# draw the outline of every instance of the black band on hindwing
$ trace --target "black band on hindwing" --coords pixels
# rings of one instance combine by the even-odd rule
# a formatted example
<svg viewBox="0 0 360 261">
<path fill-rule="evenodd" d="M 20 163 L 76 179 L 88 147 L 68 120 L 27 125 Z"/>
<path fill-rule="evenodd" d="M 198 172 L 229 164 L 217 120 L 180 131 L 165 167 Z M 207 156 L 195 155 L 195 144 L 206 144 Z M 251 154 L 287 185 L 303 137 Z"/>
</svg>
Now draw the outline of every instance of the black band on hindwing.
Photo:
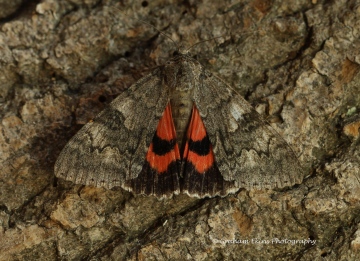
<svg viewBox="0 0 360 261">
<path fill-rule="evenodd" d="M 198 141 L 189 140 L 189 150 L 201 156 L 205 156 L 209 154 L 210 152 L 210 148 L 211 144 L 208 136 L 205 136 L 202 140 Z"/>
<path fill-rule="evenodd" d="M 153 152 L 158 155 L 160 156 L 164 155 L 173 150 L 176 143 L 176 140 L 174 139 L 169 141 L 167 140 L 162 139 L 155 134 L 153 140 L 152 139 L 153 147 Z"/>
</svg>

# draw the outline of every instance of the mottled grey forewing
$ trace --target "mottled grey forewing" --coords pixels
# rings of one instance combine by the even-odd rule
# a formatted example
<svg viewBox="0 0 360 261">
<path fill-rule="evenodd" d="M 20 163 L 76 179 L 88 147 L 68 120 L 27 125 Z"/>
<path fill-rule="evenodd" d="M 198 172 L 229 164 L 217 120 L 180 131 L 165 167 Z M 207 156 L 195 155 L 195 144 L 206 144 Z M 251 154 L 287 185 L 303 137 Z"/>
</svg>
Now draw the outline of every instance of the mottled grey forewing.
<svg viewBox="0 0 360 261">
<path fill-rule="evenodd" d="M 194 95 L 194 99 L 203 120 L 213 147 L 216 163 L 224 179 L 230 181 L 235 181 L 236 186 L 248 189 L 255 188 L 280 188 L 297 184 L 302 182 L 303 176 L 303 171 L 294 152 L 284 140 L 254 109 L 249 103 L 219 78 L 204 70 L 201 79 L 196 87 Z"/>
<path fill-rule="evenodd" d="M 55 176 L 72 181 L 79 184 L 101 186 L 109 188 L 116 186 L 120 186 L 127 190 L 131 190 L 127 181 L 136 178 L 143 168 L 145 156 L 156 129 L 157 124 L 169 100 L 169 89 L 163 86 L 160 69 L 156 69 L 149 75 L 142 78 L 114 100 L 109 107 L 104 110 L 92 121 L 88 123 L 69 141 L 60 154 L 55 165 Z"/>
</svg>

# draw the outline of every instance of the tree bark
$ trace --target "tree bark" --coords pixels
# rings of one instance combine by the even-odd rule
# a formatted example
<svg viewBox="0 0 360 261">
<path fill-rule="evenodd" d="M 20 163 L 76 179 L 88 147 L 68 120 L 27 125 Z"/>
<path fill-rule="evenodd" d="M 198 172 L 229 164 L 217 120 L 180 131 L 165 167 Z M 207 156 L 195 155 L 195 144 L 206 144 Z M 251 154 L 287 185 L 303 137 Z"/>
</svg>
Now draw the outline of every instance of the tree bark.
<svg viewBox="0 0 360 261">
<path fill-rule="evenodd" d="M 15 13 L 9 12 L 1 23 L 0 40 L 0 167 L 0 260 L 278 260 L 359 260 L 360 236 L 358 215 L 360 211 L 360 152 L 359 148 L 360 60 L 360 1 L 274 0 L 224 1 L 121 1 L 63 1 L 45 0 L 34 3 L 24 2 Z M 129 193 L 119 188 L 111 190 L 73 184 L 54 177 L 53 167 L 58 154 L 70 138 L 119 94 L 155 67 L 166 62 L 179 45 L 189 49 L 202 65 L 232 86 L 263 115 L 294 150 L 307 176 L 302 183 L 286 189 L 260 190 L 241 190 L 230 196 L 199 199 L 181 195 L 165 200 Z"/>
</svg>

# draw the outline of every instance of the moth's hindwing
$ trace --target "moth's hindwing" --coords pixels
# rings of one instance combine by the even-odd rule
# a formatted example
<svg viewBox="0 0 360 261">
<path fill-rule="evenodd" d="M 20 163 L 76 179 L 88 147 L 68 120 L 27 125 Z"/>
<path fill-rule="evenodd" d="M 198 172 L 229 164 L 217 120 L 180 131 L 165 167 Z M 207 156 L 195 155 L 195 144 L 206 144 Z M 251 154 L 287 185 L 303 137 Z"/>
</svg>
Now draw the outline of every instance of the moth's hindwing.
<svg viewBox="0 0 360 261">
<path fill-rule="evenodd" d="M 134 179 L 128 180 L 128 186 L 131 187 L 134 192 L 141 194 L 155 195 L 159 197 L 168 196 L 179 193 L 180 191 L 179 181 L 180 163 L 180 154 L 178 145 L 176 142 L 176 134 L 172 116 L 170 103 L 168 104 L 158 124 L 153 138 L 145 158 L 145 162 L 143 168 L 138 176 Z"/>
<path fill-rule="evenodd" d="M 190 121 L 187 132 L 187 139 L 184 150 L 183 163 L 184 169 L 182 187 L 182 191 L 192 196 L 201 197 L 219 195 L 223 196 L 235 191 L 238 190 L 234 180 L 230 181 L 225 181 L 217 166 L 212 145 L 207 134 L 206 129 L 197 109 L 195 104 L 194 104 Z"/>
</svg>

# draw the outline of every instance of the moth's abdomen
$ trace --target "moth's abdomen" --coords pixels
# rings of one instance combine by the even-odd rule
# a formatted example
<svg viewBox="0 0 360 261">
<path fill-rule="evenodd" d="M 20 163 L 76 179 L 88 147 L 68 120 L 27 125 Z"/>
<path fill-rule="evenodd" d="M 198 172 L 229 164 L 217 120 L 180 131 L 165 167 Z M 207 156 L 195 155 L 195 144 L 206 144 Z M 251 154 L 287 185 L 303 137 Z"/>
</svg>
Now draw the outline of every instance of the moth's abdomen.
<svg viewBox="0 0 360 261">
<path fill-rule="evenodd" d="M 174 89 L 170 98 L 170 100 L 175 129 L 176 131 L 176 137 L 180 150 L 182 157 L 182 151 L 183 151 L 186 139 L 186 131 L 188 126 L 192 111 L 193 103 L 192 96 L 193 98 L 193 90 L 194 89 L 190 88 L 186 90 L 182 90 Z"/>
</svg>

